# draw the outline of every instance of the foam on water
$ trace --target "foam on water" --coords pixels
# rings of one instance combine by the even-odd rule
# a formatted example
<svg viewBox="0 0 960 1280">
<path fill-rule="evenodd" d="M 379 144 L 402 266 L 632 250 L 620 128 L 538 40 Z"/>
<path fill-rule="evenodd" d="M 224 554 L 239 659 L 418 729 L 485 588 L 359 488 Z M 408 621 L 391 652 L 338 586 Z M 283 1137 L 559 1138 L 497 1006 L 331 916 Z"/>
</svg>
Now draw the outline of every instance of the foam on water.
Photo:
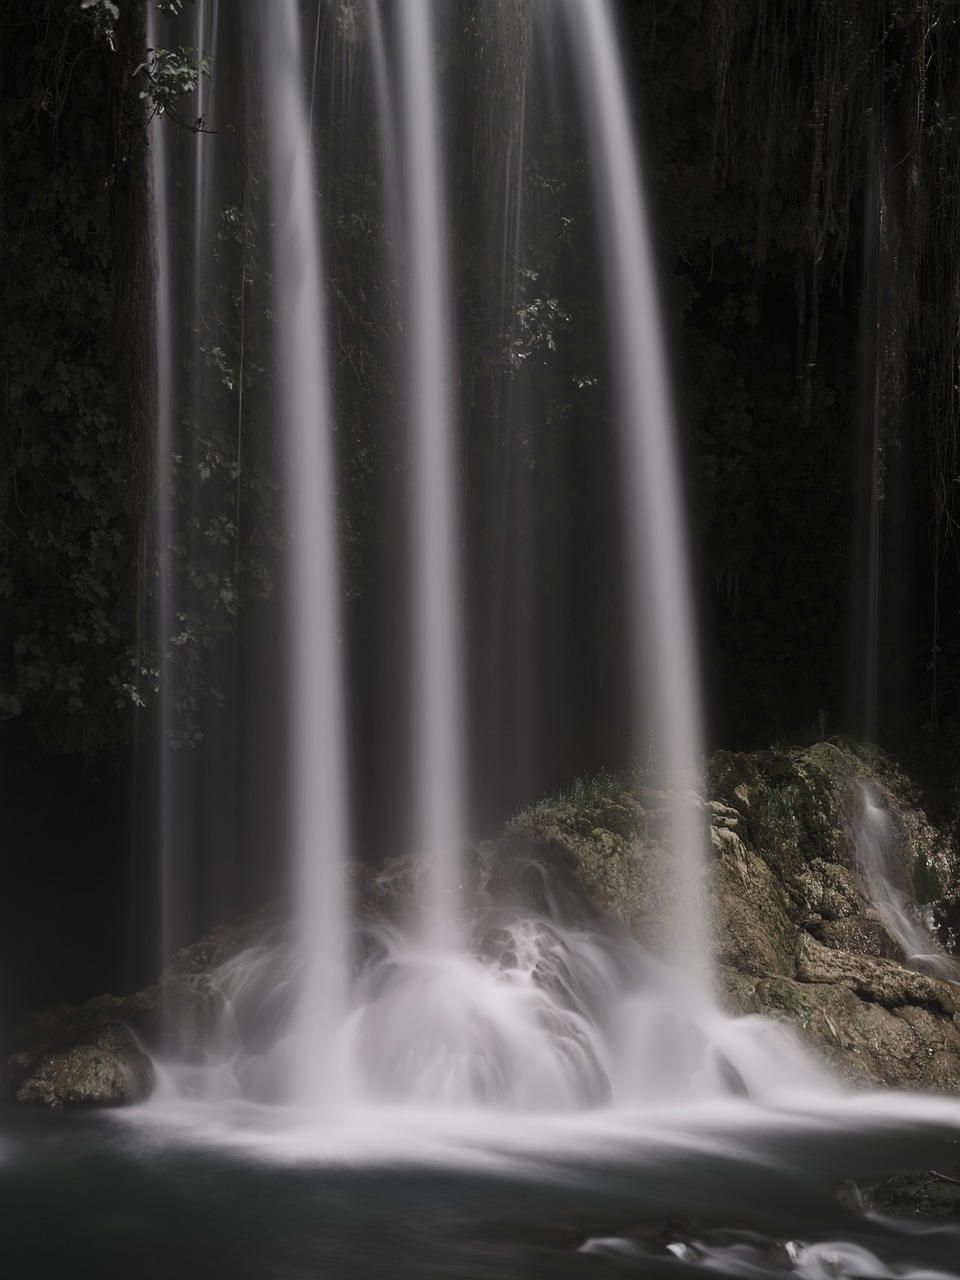
<svg viewBox="0 0 960 1280">
<path fill-rule="evenodd" d="M 309 1087 L 301 1098 L 319 1117 L 339 1114 L 344 1106 L 431 1107 L 441 1114 L 470 1109 L 516 1115 L 561 1115 L 610 1107 L 675 1106 L 712 1099 L 747 1098 L 761 1104 L 831 1085 L 784 1026 L 759 1018 L 729 1019 L 710 1006 L 688 1003 L 686 977 L 601 920 L 589 916 L 561 880 L 558 868 L 528 859 L 520 878 L 538 885 L 539 908 L 517 904 L 515 885 L 497 879 L 511 853 L 495 844 L 485 851 L 482 882 L 457 926 L 465 945 L 455 952 L 427 945 L 394 924 L 370 922 L 354 935 L 353 975 L 344 1017 L 318 1049 L 317 1079 L 322 1082 L 332 1060 L 343 1086 L 335 1098 Z M 278 926 L 262 945 L 250 948 L 213 971 L 202 1017 L 185 1027 L 179 1050 L 165 1063 L 167 1091 L 222 1109 L 243 1101 L 264 1104 L 283 1101 L 288 1058 L 303 1051 L 297 1036 L 297 996 L 304 957 L 299 935 Z"/>
</svg>

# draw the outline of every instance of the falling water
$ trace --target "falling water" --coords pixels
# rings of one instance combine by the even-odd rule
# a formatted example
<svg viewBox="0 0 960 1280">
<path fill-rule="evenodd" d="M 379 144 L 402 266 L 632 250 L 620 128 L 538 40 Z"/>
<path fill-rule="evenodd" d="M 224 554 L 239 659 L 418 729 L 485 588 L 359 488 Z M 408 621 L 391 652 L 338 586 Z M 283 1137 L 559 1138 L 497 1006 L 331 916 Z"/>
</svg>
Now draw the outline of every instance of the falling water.
<svg viewBox="0 0 960 1280">
<path fill-rule="evenodd" d="M 172 720 L 169 650 L 173 628 L 174 605 L 170 556 L 173 542 L 170 465 L 173 452 L 173 389 L 174 385 L 172 280 L 170 210 L 167 177 L 168 167 L 161 116 L 153 119 L 150 153 L 156 252 L 155 314 L 157 387 L 155 459 L 156 479 L 155 532 L 158 560 L 159 589 L 156 616 L 160 695 L 159 812 L 158 855 L 161 962 L 173 951 L 177 892 L 172 831 L 174 800 L 169 754 L 166 748 L 171 736 Z M 157 45 L 155 10 L 151 7 L 148 16 L 148 40 L 152 48 Z"/>
<path fill-rule="evenodd" d="M 956 1273 L 957 1228 L 856 1213 L 833 1194 L 840 1181 L 914 1167 L 948 1183 L 956 1139 L 955 1101 L 913 1097 L 784 1099 L 791 1084 L 823 1086 L 781 1025 L 721 1016 L 705 996 L 708 943 L 702 889 L 702 833 L 694 800 L 700 751 L 694 645 L 670 407 L 635 150 L 607 0 L 545 0 L 530 7 L 545 49 L 564 28 L 579 71 L 610 301 L 605 328 L 613 335 L 634 639 L 637 727 L 651 720 L 663 779 L 674 789 L 674 894 L 666 955 L 655 957 L 588 911 L 563 860 L 498 840 L 449 860 L 463 829 L 467 724 L 462 712 L 453 322 L 431 15 L 428 0 L 376 3 L 386 54 L 399 30 L 402 73 L 385 57 L 378 71 L 384 105 L 399 85 L 402 215 L 384 259 L 409 262 L 409 280 L 390 278 L 402 295 L 392 363 L 411 372 L 394 414 L 398 430 L 409 409 L 417 667 L 413 671 L 416 854 L 363 872 L 378 902 L 408 903 L 418 881 L 431 884 L 427 935 L 412 936 L 402 909 L 352 923 L 340 875 L 350 850 L 333 449 L 336 374 L 326 356 L 322 198 L 305 95 L 297 0 L 238 5 L 266 126 L 250 145 L 266 190 L 276 352 L 274 423 L 285 455 L 287 646 L 280 663 L 286 688 L 295 930 L 274 918 L 254 945 L 201 977 L 212 1027 L 187 1064 L 160 1064 L 160 1099 L 106 1118 L 45 1116 L 3 1132 L 3 1170 L 18 1213 L 5 1254 L 52 1275 L 83 1260 L 142 1257 L 146 1274 L 232 1275 L 317 1274 L 679 1274 L 697 1266 L 722 1275 L 944 1280 Z M 178 385 L 175 313 L 183 311 L 169 211 L 182 187 L 167 174 L 168 147 L 153 144 L 157 253 L 159 557 L 172 546 L 170 460 Z M 864 782 L 858 863 L 875 905 L 915 962 L 936 963 L 903 896 L 892 816 Z M 516 164 L 534 135 L 536 85 L 521 103 Z M 174 606 L 168 596 L 159 620 L 162 650 L 170 644 Z M 187 1116 L 188 1142 L 156 1121 Z M 170 914 L 179 884 L 167 876 L 160 905 Z M 249 1101 L 295 1101 L 296 1108 L 257 1109 Z M 492 290 L 511 297 L 509 267 Z M 176 799 L 164 775 L 164 805 Z"/>
<path fill-rule="evenodd" d="M 334 1105 L 344 1086 L 334 1048 L 346 1009 L 346 908 L 342 876 L 349 849 L 342 668 L 340 651 L 339 582 L 324 311 L 315 174 L 305 97 L 297 0 L 285 0 L 262 13 L 260 29 L 268 152 L 267 167 L 272 218 L 279 361 L 279 407 L 286 452 L 291 560 L 289 571 L 290 831 L 296 898 L 295 908 L 301 968 L 292 1035 L 290 1096 L 300 1103 Z"/>
<path fill-rule="evenodd" d="M 379 261 L 397 289 L 397 329 L 383 358 L 406 372 L 404 392 L 388 410 L 396 430 L 405 430 L 409 487 L 406 528 L 387 532 L 409 551 L 411 653 L 407 775 L 413 795 L 413 861 L 384 873 L 378 889 L 394 902 L 389 920 L 352 921 L 342 875 L 351 845 L 341 627 L 333 400 L 337 385 L 326 351 L 324 223 L 296 0 L 283 0 L 244 28 L 262 89 L 264 180 L 274 292 L 276 371 L 274 415 L 285 459 L 287 525 L 284 681 L 287 702 L 289 826 L 295 918 L 292 939 L 279 929 L 211 975 L 220 1008 L 197 1064 L 171 1069 L 168 1087 L 211 1098 L 241 1096 L 323 1109 L 346 1099 L 532 1111 L 745 1092 L 762 1096 L 772 1075 L 779 1084 L 809 1080 L 809 1070 L 782 1032 L 753 1020 L 726 1021 L 710 1001 L 699 769 L 701 753 L 695 648 L 670 400 L 638 164 L 609 6 L 601 0 L 532 7 L 534 31 L 502 28 L 514 87 L 503 98 L 501 128 L 517 147 L 492 187 L 505 195 L 491 244 L 493 309 L 518 305 L 526 153 L 538 115 L 529 76 L 534 43 L 550 62 L 565 45 L 576 65 L 605 267 L 620 446 L 636 732 L 651 728 L 663 785 L 672 792 L 672 867 L 661 957 L 656 961 L 569 902 L 556 867 L 503 845 L 483 847 L 468 865 L 456 849 L 466 834 L 468 737 L 461 613 L 459 436 L 450 243 L 454 224 L 444 171 L 434 6 L 426 0 L 366 12 L 380 145 L 400 154 L 382 156 L 380 212 L 387 230 Z M 507 390 L 505 431 L 522 432 L 531 404 Z M 535 664 L 530 635 L 517 638 L 524 674 Z M 321 80 L 322 10 L 313 78 Z M 490 317 L 510 341 L 511 316 Z M 167 270 L 161 239 L 161 311 Z M 426 907 L 411 925 L 410 899 Z M 535 589 L 529 564 L 519 579 Z M 516 492 L 540 492 L 526 478 Z"/>
<path fill-rule="evenodd" d="M 881 384 L 883 363 L 880 296 L 883 240 L 882 223 L 886 215 L 884 184 L 883 107 L 878 101 L 872 116 L 864 198 L 863 275 L 858 393 L 859 431 L 856 480 L 855 531 L 856 560 L 851 597 L 850 690 L 850 729 L 870 741 L 877 740 L 877 670 L 880 591 Z"/>
<path fill-rule="evenodd" d="M 612 19 L 606 0 L 567 0 L 565 7 L 578 64 L 593 159 L 619 385 L 619 420 L 623 465 L 623 499 L 630 580 L 629 595 L 636 651 L 646 657 L 633 663 L 636 729 L 650 723 L 664 781 L 675 789 L 672 816 L 673 856 L 667 945 L 674 963 L 686 974 L 689 1000 L 706 1001 L 710 931 L 704 901 L 704 835 L 700 807 L 690 789 L 700 790 L 702 747 L 699 680 L 683 515 L 674 442 L 676 436 L 641 179 Z"/>
<path fill-rule="evenodd" d="M 867 898 L 902 949 L 908 961 L 924 972 L 953 981 L 960 979 L 957 962 L 940 949 L 922 918 L 915 899 L 905 886 L 906 874 L 897 830 L 890 810 L 882 801 L 882 795 L 875 783 L 860 779 L 854 785 L 860 801 L 860 812 L 856 819 L 855 852 L 857 866 L 862 878 Z"/>
<path fill-rule="evenodd" d="M 413 664 L 415 841 L 419 853 L 433 863 L 426 937 L 431 945 L 449 949 L 457 935 L 459 885 L 455 849 L 464 832 L 463 700 L 460 647 L 460 594 L 457 561 L 459 542 L 456 508 L 456 425 L 451 404 L 449 279 L 434 79 L 434 47 L 429 0 L 408 0 L 400 9 L 407 237 L 409 258 L 408 291 L 413 530 Z"/>
</svg>

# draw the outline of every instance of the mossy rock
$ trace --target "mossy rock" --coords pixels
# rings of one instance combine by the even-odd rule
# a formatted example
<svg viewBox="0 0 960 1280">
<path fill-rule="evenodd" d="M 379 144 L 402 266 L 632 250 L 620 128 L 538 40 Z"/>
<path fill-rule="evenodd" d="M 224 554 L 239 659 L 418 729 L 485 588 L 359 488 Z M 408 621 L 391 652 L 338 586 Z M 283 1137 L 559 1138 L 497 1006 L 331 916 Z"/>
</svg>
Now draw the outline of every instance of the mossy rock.
<svg viewBox="0 0 960 1280">
<path fill-rule="evenodd" d="M 903 861 L 903 887 L 920 878 L 930 892 L 958 882 L 958 858 L 950 833 L 936 833 L 921 809 L 912 807 L 915 789 L 894 763 L 875 750 L 840 740 L 753 753 L 717 752 L 709 763 L 711 798 L 707 805 L 713 855 L 707 868 L 715 953 L 724 1002 L 731 1011 L 787 1020 L 843 1081 L 859 1087 L 901 1086 L 942 1091 L 960 1090 L 960 1026 L 955 986 L 907 966 L 899 943 L 864 895 L 853 840 L 860 794 L 853 782 L 867 778 L 882 789 Z M 592 904 L 633 933 L 643 945 L 656 947 L 666 897 L 659 881 L 669 873 L 670 848 L 659 838 L 670 796 L 646 789 L 608 794 L 582 786 L 584 804 L 544 801 L 520 823 L 534 845 L 546 836 L 562 845 Z"/>
<path fill-rule="evenodd" d="M 66 1107 L 112 1107 L 144 1101 L 154 1089 L 154 1069 L 150 1058 L 143 1053 L 129 1029 L 119 1024 L 110 1024 L 90 1032 L 78 1041 L 49 1049 L 36 1056 L 18 1055 L 23 1071 L 15 1095 L 17 1102 L 38 1104 L 54 1109 Z"/>
</svg>

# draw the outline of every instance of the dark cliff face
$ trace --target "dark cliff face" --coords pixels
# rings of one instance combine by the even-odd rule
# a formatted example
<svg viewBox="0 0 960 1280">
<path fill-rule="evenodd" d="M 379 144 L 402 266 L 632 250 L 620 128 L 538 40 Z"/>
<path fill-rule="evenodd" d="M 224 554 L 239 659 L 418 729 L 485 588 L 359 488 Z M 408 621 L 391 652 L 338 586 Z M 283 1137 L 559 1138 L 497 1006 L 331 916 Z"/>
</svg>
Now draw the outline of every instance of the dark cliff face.
<svg viewBox="0 0 960 1280">
<path fill-rule="evenodd" d="M 950 363 L 950 313 L 958 199 L 941 148 L 956 136 L 949 95 L 938 92 L 957 56 L 956 15 L 937 3 L 936 35 L 922 43 L 921 4 L 844 6 L 854 67 L 825 58 L 833 6 L 809 4 L 779 28 L 762 9 L 758 40 L 738 23 L 738 5 L 638 0 L 617 6 L 645 148 L 663 287 L 663 309 L 678 393 L 713 743 L 737 747 L 847 727 L 851 648 L 858 481 L 867 465 L 858 441 L 863 381 L 880 380 L 882 484 L 878 693 L 880 738 L 927 757 L 948 777 L 956 767 L 960 649 L 948 623 L 960 607 L 960 581 L 950 535 L 955 422 L 941 376 Z M 68 968 L 89 987 L 120 984 L 128 860 L 138 866 L 137 939 L 151 914 L 150 805 L 141 801 L 136 836 L 127 835 L 127 765 L 115 781 L 110 753 L 126 753 L 138 731 L 127 690 L 143 585 L 143 498 L 149 486 L 147 181 L 133 72 L 142 55 L 144 5 L 125 7 L 116 47 L 70 5 L 39 3 L 0 3 L 3 68 L 4 407 L 0 476 L 0 740 L 9 827 L 21 852 L 8 902 L 10 955 L 24 947 L 37 1000 L 55 995 Z M 612 511 L 610 438 L 595 414 L 564 403 L 538 433 L 554 447 L 548 467 L 529 467 L 525 449 L 493 441 L 498 400 L 485 379 L 497 351 L 489 333 L 464 394 L 470 491 L 465 533 L 472 582 L 467 614 L 476 667 L 471 694 L 482 788 L 476 830 L 487 835 L 513 807 L 626 754 L 622 566 Z M 389 852 L 405 822 L 397 743 L 381 711 L 403 709 L 403 644 L 375 660 L 382 633 L 397 628 L 396 547 L 385 547 L 383 511 L 398 500 L 397 459 L 376 414 L 397 379 L 375 363 L 384 341 L 368 313 L 341 315 L 345 368 L 360 350 L 367 374 L 340 387 L 347 482 L 343 497 L 361 837 L 371 860 Z M 464 124 L 482 89 L 479 74 L 453 125 L 464 172 L 458 190 L 460 315 L 467 320 L 489 295 L 471 156 L 490 143 Z M 883 118 L 883 280 L 872 284 L 864 251 L 871 119 Z M 594 268 L 573 243 L 550 268 L 551 295 L 581 306 Z M 197 777 L 215 779 L 230 721 L 216 710 L 195 759 Z M 254 112 L 243 116 L 244 75 L 239 57 L 214 70 L 230 86 L 245 147 L 256 152 Z M 591 312 L 578 330 L 562 335 L 562 360 L 584 368 L 594 355 Z M 864 298 L 871 290 L 885 326 L 864 376 Z M 371 184 L 357 173 L 330 195 L 342 215 L 358 212 Z M 530 225 L 530 263 L 547 271 L 546 194 Z M 370 274 L 369 244 L 354 246 L 372 314 L 385 298 L 384 281 Z M 511 508 L 494 546 L 476 532 L 493 502 Z M 270 894 L 277 883 L 251 874 L 236 905 Z M 465 5 L 457 75 L 478 38 Z M 566 200 L 586 220 L 584 188 L 565 172 Z M 255 625 L 274 648 L 267 602 Z M 78 895 L 93 928 L 71 924 Z M 228 852 L 236 831 L 204 832 Z M 92 787 L 77 755 L 99 759 Z M 66 764 L 33 755 L 32 738 Z M 371 445 L 385 472 L 370 478 Z M 505 464 L 521 479 L 504 493 Z M 258 694 L 269 724 L 270 689 Z M 355 167 L 372 162 L 369 140 Z"/>
<path fill-rule="evenodd" d="M 937 96 L 953 75 L 959 43 L 955 14 L 945 5 L 933 35 L 925 5 L 799 6 L 781 23 L 772 4 L 745 13 L 738 4 L 689 2 L 674 6 L 632 3 L 622 11 L 635 40 L 636 94 L 658 214 L 688 450 L 708 669 L 714 681 L 714 740 L 733 744 L 795 738 L 821 720 L 832 728 L 864 732 L 865 712 L 850 695 L 865 657 L 863 577 L 879 584 L 877 697 L 881 737 L 916 746 L 923 726 L 956 719 L 954 637 L 934 602 L 941 591 L 954 610 L 958 589 L 943 478 L 952 474 L 956 392 L 946 386 L 953 340 L 940 321 L 954 314 L 956 265 L 939 232 L 958 223 L 958 192 L 940 147 L 956 126 L 951 95 Z M 876 433 L 880 562 L 869 561 L 863 489 L 874 469 L 868 427 Z"/>
<path fill-rule="evenodd" d="M 714 740 L 733 745 L 799 735 L 819 724 L 852 729 L 848 690 L 862 619 L 850 616 L 858 574 L 858 487 L 871 466 L 859 439 L 865 389 L 879 389 L 881 519 L 879 689 L 881 734 L 913 746 L 927 723 L 949 744 L 959 656 L 948 626 L 960 590 L 950 552 L 954 412 L 941 374 L 950 364 L 950 254 L 958 203 L 939 149 L 952 128 L 948 95 L 936 93 L 957 54 L 957 25 L 948 5 L 923 40 L 921 5 L 845 9 L 843 55 L 831 63 L 831 7 L 811 4 L 780 26 L 760 7 L 758 33 L 743 29 L 737 5 L 639 0 L 617 6 L 653 198 L 668 344 L 673 352 Z M 105 751 L 131 734 L 128 661 L 144 567 L 138 536 L 149 483 L 151 371 L 146 152 L 133 73 L 141 55 L 145 6 L 130 6 L 110 36 L 61 6 L 3 7 L 8 181 L 1 210 L 7 254 L 7 449 L 1 465 L 3 583 L 16 606 L 5 612 L 0 669 L 1 705 L 57 751 Z M 549 464 L 504 493 L 504 468 L 522 478 L 524 460 L 495 438 L 503 393 L 490 391 L 495 334 L 469 328 L 492 295 L 473 161 L 495 146 L 501 102 L 481 101 L 492 83 L 469 5 L 453 57 L 464 90 L 449 123 L 457 156 L 459 322 L 472 351 L 464 452 L 471 483 L 465 529 L 471 565 L 470 630 L 477 654 L 474 708 L 486 757 L 514 726 L 491 713 L 490 686 L 504 675 L 530 700 L 544 766 L 525 781 L 531 794 L 618 758 L 625 732 L 617 699 L 624 630 L 616 609 L 622 570 L 610 521 L 610 441 L 582 406 L 558 403 L 546 434 L 560 442 Z M 359 277 L 367 302 L 339 317 L 345 354 L 337 392 L 345 421 L 343 509 L 359 720 L 374 718 L 369 671 L 397 565 L 384 548 L 384 515 L 397 499 L 393 447 L 375 423 L 397 380 L 387 365 L 381 314 L 390 302 L 366 236 L 353 232 L 340 289 Z M 590 373 L 592 312 L 581 308 L 596 267 L 568 248 L 553 265 L 543 206 L 524 255 L 554 291 L 563 360 Z M 338 141 L 324 177 L 336 217 L 367 219 L 375 157 L 373 119 L 364 148 Z M 229 149 L 234 169 L 256 154 L 256 118 L 243 107 L 243 60 L 225 39 L 216 75 L 235 114 L 235 139 L 207 138 L 211 154 Z M 525 580 L 481 533 L 481 514 L 501 500 L 542 514 L 505 525 L 501 536 L 536 568 Z M 522 672 L 514 653 L 526 611 L 553 599 L 554 617 L 533 643 L 553 664 Z M 517 803 L 517 768 L 502 767 L 482 816 L 489 823 Z M 871 213 L 870 169 L 883 178 L 876 211 L 884 230 L 872 260 L 864 253 Z M 572 173 L 560 173 L 567 212 L 580 227 L 587 202 Z M 509 638 L 489 633 L 504 598 L 517 625 Z M 871 346 L 864 303 L 869 296 L 879 336 Z M 231 205 L 244 207 L 244 182 L 235 173 Z M 567 733 L 549 732 L 562 702 Z M 71 52 L 72 76 L 61 75 L 60 50 Z M 162 26 L 174 44 L 190 32 Z M 549 584 L 569 573 L 566 595 Z"/>
</svg>

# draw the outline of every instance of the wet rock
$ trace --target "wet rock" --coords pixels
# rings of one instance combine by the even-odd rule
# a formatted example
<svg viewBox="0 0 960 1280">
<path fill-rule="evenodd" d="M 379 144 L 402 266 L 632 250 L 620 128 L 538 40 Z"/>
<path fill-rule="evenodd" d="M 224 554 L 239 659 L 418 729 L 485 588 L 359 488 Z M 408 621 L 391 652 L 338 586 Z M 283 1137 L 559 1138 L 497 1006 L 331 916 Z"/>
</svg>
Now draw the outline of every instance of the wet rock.
<svg viewBox="0 0 960 1280">
<path fill-rule="evenodd" d="M 141 1049 L 138 1038 L 158 1033 L 160 1017 L 160 991 L 156 985 L 127 997 L 99 996 L 78 1006 L 61 1005 L 41 1011 L 26 1021 L 14 1034 L 14 1052 L 0 1068 L 0 1094 L 23 1101 L 38 1102 L 51 1106 L 78 1105 L 115 1105 L 135 1100 L 134 1095 L 146 1096 L 152 1088 L 152 1065 Z"/>
<path fill-rule="evenodd" d="M 908 960 L 886 921 L 867 899 L 855 839 L 863 795 L 853 780 L 870 778 L 877 801 L 888 812 L 900 865 L 893 868 L 898 889 L 923 886 L 935 901 L 927 910 L 943 941 L 955 938 L 960 918 L 960 858 L 949 833 L 938 832 L 927 818 L 915 787 L 896 765 L 874 750 L 831 741 L 808 748 L 749 753 L 718 752 L 709 763 L 712 794 L 704 809 L 712 857 L 706 873 L 721 997 L 731 1011 L 786 1020 L 850 1084 L 869 1087 L 890 1086 L 960 1092 L 960 993 L 948 960 Z M 512 825 L 532 845 L 547 841 L 568 855 L 592 904 L 649 947 L 658 947 L 664 883 L 671 876 L 671 855 L 664 818 L 673 796 L 600 780 L 594 788 L 581 787 L 579 795 L 542 803 Z"/>
<path fill-rule="evenodd" d="M 932 928 L 938 942 L 948 953 L 955 955 L 960 954 L 960 897 L 955 897 L 936 900 L 929 903 L 928 908 Z"/>
<path fill-rule="evenodd" d="M 160 988 L 175 984 L 176 979 L 208 974 L 242 952 L 254 946 L 272 943 L 281 939 L 286 930 L 283 904 L 275 900 L 258 912 L 242 915 L 231 921 L 214 926 L 196 943 L 185 946 L 174 954 L 159 979 Z"/>
<path fill-rule="evenodd" d="M 903 1171 L 883 1179 L 858 1183 L 857 1187 L 864 1207 L 871 1211 L 892 1216 L 936 1220 L 960 1218 L 960 1166 L 955 1165 L 947 1170 L 925 1170 Z"/>
<path fill-rule="evenodd" d="M 711 868 L 710 894 L 715 922 L 715 948 L 717 961 L 749 973 L 770 974 L 792 974 L 797 930 L 789 915 L 789 902 L 781 885 L 761 857 L 747 848 L 734 830 L 710 828 L 716 858 Z"/>
<path fill-rule="evenodd" d="M 143 1100 L 153 1089 L 154 1072 L 149 1053 L 165 1034 L 169 1045 L 184 1057 L 203 1044 L 223 1009 L 223 998 L 213 976 L 217 968 L 259 942 L 275 940 L 283 934 L 280 904 L 272 903 L 262 911 L 213 928 L 200 941 L 177 952 L 156 983 L 128 996 L 101 995 L 76 1006 L 61 1005 L 38 1012 L 14 1033 L 14 1052 L 0 1070 L 0 1093 L 27 1102 L 52 1106 L 115 1106 Z"/>
<path fill-rule="evenodd" d="M 813 858 L 809 864 L 801 868 L 796 877 L 795 886 L 798 904 L 806 910 L 806 921 L 839 921 L 858 916 L 863 908 L 862 894 L 857 885 L 852 871 L 846 865 L 827 862 L 821 858 Z"/>
<path fill-rule="evenodd" d="M 840 919 L 811 920 L 806 926 L 809 933 L 817 942 L 836 950 L 849 952 L 855 955 L 870 956 L 903 963 L 906 959 L 903 949 L 884 922 L 869 913 L 864 913 Z"/>
<path fill-rule="evenodd" d="M 15 1094 L 17 1102 L 39 1104 L 52 1108 L 80 1106 L 115 1106 L 144 1101 L 154 1088 L 154 1070 L 150 1058 L 142 1052 L 133 1034 L 123 1024 L 108 1024 L 86 1033 L 72 1043 L 53 1046 L 35 1055 L 25 1051 L 15 1057 L 22 1072 Z"/>
<path fill-rule="evenodd" d="M 914 971 L 894 962 L 825 947 L 807 933 L 801 936 L 797 957 L 796 973 L 799 980 L 808 983 L 832 983 L 846 985 L 861 999 L 894 1010 L 908 1005 L 925 1008 L 936 1014 L 952 1020 L 958 1011 L 960 991 L 954 984 Z"/>
<path fill-rule="evenodd" d="M 482 956 L 505 969 L 518 964 L 511 928 L 518 912 L 532 912 L 559 925 L 582 924 L 630 934 L 654 954 L 669 942 L 677 864 L 668 818 L 676 804 L 698 804 L 710 843 L 699 886 L 710 907 L 720 998 L 732 1013 L 757 1014 L 787 1022 L 830 1064 L 839 1078 L 852 1084 L 960 1092 L 960 991 L 948 957 L 933 970 L 919 960 L 907 961 L 884 915 L 868 901 L 855 838 L 864 792 L 851 780 L 869 778 L 874 802 L 890 815 L 897 889 L 915 890 L 942 943 L 960 931 L 960 858 L 950 836 L 933 828 L 910 781 L 882 755 L 840 743 L 821 743 L 809 748 L 750 753 L 718 752 L 710 762 L 711 798 L 705 803 L 690 792 L 660 791 L 606 775 L 517 816 L 500 839 L 462 850 L 460 892 Z M 104 996 L 75 1009 L 50 1010 L 28 1027 L 6 1072 L 6 1089 L 19 1095 L 41 1057 L 60 1054 L 23 1096 L 66 1098 L 91 1055 L 110 1053 L 95 1037 L 122 1022 L 147 1044 L 156 1043 L 163 1014 L 177 1031 L 180 1056 L 201 1055 L 225 1004 L 217 973 L 253 947 L 275 948 L 283 964 L 290 944 L 281 903 L 218 928 L 176 955 L 155 986 L 129 997 Z M 361 964 L 388 945 L 389 925 L 414 926 L 430 895 L 431 863 L 394 858 L 374 867 L 351 866 L 345 876 L 361 927 L 357 953 Z M 130 1088 L 103 1058 L 89 1071 L 104 1099 Z"/>
<path fill-rule="evenodd" d="M 761 1014 L 790 1022 L 807 1045 L 816 1051 L 839 1080 L 851 1086 L 873 1088 L 900 1087 L 937 1092 L 954 1092 L 960 1088 L 960 1036 L 952 1019 L 930 1009 L 907 1003 L 893 1009 L 861 996 L 845 984 L 803 982 L 785 978 L 753 978 L 728 968 L 719 974 L 723 1002 L 734 1014 Z"/>
</svg>

